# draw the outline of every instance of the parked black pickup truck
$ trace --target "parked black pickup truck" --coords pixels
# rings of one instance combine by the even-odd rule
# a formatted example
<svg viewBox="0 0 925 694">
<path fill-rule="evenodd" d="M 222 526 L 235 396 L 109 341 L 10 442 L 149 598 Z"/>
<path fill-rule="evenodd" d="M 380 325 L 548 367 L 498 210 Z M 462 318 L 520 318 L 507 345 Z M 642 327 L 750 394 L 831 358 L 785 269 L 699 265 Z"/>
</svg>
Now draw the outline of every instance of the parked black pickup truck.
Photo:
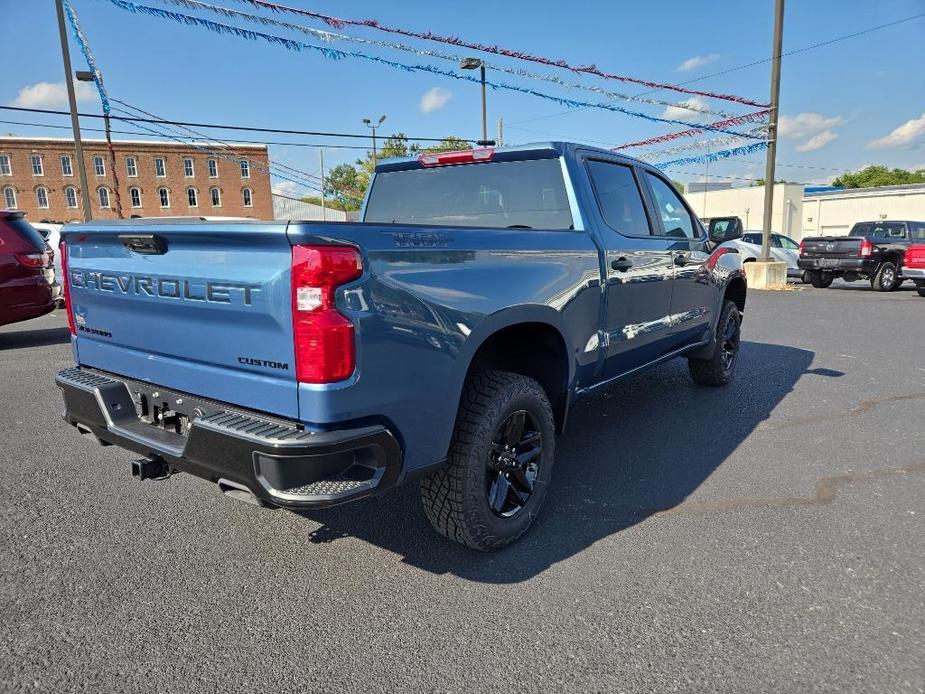
<svg viewBox="0 0 925 694">
<path fill-rule="evenodd" d="M 925 221 L 886 221 L 882 222 L 860 222 L 855 224 L 847 236 L 807 237 L 800 243 L 799 268 L 808 272 L 808 278 L 814 287 L 827 288 L 837 276 L 847 281 L 869 280 L 873 289 L 880 291 L 891 291 L 899 287 L 903 280 L 901 272 L 905 250 L 911 243 L 925 240 Z"/>
</svg>

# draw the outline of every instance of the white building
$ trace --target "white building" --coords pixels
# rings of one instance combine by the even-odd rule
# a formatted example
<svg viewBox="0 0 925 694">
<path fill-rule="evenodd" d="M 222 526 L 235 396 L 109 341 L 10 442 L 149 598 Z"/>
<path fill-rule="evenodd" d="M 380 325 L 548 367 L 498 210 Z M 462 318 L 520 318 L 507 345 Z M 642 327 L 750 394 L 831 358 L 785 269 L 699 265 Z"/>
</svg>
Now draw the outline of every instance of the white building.
<svg viewBox="0 0 925 694">
<path fill-rule="evenodd" d="M 273 193 L 272 197 L 273 203 L 273 217 L 277 220 L 335 221 L 347 221 L 347 212 L 327 207 L 323 209 L 321 206 Z"/>
<path fill-rule="evenodd" d="M 806 236 L 829 235 L 846 235 L 854 223 L 862 221 L 897 220 L 925 220 L 925 184 L 917 184 L 868 188 L 824 190 L 806 190 L 800 184 L 776 184 L 771 229 L 799 240 Z M 686 197 L 697 215 L 703 219 L 712 217 L 737 216 L 742 219 L 745 229 L 760 230 L 763 225 L 764 186 L 757 186 L 687 193 Z"/>
<path fill-rule="evenodd" d="M 686 193 L 685 196 L 697 216 L 703 219 L 715 217 L 732 216 L 741 217 L 745 230 L 761 230 L 763 226 L 764 186 L 756 186 Z M 774 201 L 771 226 L 774 231 L 797 239 L 801 237 L 804 190 L 802 185 L 794 184 L 775 184 Z"/>
<path fill-rule="evenodd" d="M 925 184 L 904 185 L 824 191 L 807 193 L 803 201 L 803 236 L 826 235 L 844 235 L 848 233 L 852 225 L 858 221 L 901 220 L 925 220 Z"/>
</svg>

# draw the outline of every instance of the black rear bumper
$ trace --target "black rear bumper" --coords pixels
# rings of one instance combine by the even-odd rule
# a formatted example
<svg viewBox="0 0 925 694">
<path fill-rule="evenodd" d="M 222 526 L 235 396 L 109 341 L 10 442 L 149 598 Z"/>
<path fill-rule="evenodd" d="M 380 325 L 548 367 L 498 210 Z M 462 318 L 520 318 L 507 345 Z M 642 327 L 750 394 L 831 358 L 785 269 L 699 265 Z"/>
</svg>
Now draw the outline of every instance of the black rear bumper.
<svg viewBox="0 0 925 694">
<path fill-rule="evenodd" d="M 383 424 L 319 432 L 306 431 L 293 422 L 243 410 L 229 405 L 79 367 L 59 371 L 55 383 L 62 389 L 65 405 L 64 419 L 83 433 L 92 433 L 102 445 L 114 444 L 164 464 L 171 470 L 183 471 L 232 489 L 246 489 L 262 504 L 297 509 L 322 508 L 368 496 L 393 486 L 399 479 L 402 457 L 398 440 Z"/>
<path fill-rule="evenodd" d="M 801 256 L 798 261 L 798 267 L 802 270 L 817 270 L 836 274 L 850 272 L 866 275 L 874 273 L 879 265 L 879 260 L 868 258 L 837 258 L 833 259 L 817 257 L 805 257 Z"/>
</svg>

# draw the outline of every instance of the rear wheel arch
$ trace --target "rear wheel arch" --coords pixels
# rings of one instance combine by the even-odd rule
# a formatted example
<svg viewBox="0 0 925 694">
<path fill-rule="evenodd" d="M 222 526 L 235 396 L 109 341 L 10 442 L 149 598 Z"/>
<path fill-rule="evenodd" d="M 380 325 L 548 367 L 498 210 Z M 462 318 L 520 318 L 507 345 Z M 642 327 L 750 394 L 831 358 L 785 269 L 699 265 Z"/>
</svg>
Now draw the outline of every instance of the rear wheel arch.
<svg viewBox="0 0 925 694">
<path fill-rule="evenodd" d="M 485 331 L 477 343 L 473 342 L 468 357 L 466 373 L 460 386 L 473 375 L 485 371 L 501 371 L 514 373 L 533 378 L 542 386 L 552 406 L 557 432 L 564 429 L 574 371 L 572 352 L 562 330 L 558 326 L 543 320 L 524 320 L 520 322 L 503 323 Z"/>
<path fill-rule="evenodd" d="M 746 280 L 741 277 L 733 277 L 725 287 L 722 305 L 728 300 L 734 301 L 740 313 L 744 315 L 745 309 L 747 290 Z"/>
</svg>

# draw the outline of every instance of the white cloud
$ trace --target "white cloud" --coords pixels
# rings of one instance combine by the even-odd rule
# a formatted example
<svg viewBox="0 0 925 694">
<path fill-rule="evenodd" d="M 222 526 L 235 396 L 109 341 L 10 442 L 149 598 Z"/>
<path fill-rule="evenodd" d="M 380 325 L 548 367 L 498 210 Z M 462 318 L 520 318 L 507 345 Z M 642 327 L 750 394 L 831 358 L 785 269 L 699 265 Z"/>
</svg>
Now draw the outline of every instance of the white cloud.
<svg viewBox="0 0 925 694">
<path fill-rule="evenodd" d="M 299 191 L 303 188 L 292 181 L 283 180 L 274 182 L 270 191 L 275 194 L 291 197 L 299 197 Z"/>
<path fill-rule="evenodd" d="M 925 134 L 925 112 L 921 117 L 909 120 L 895 129 L 884 137 L 873 141 L 867 144 L 867 148 L 886 148 L 899 147 L 911 144 Z"/>
<path fill-rule="evenodd" d="M 690 98 L 673 105 L 666 108 L 662 115 L 662 118 L 678 120 L 690 120 L 693 118 L 704 117 L 704 114 L 697 110 L 693 110 L 684 107 L 694 107 L 701 110 L 709 107 L 704 97 L 694 96 Z"/>
<path fill-rule="evenodd" d="M 778 125 L 778 136 L 785 138 L 797 138 L 808 137 L 829 129 L 843 125 L 845 119 L 841 116 L 825 116 L 819 113 L 807 112 L 792 116 L 781 116 Z"/>
<path fill-rule="evenodd" d="M 718 60 L 721 55 L 714 53 L 713 54 L 699 55 L 691 57 L 680 64 L 677 69 L 680 72 L 689 72 L 701 68 Z"/>
<path fill-rule="evenodd" d="M 445 106 L 452 96 L 452 93 L 447 89 L 439 87 L 434 87 L 422 95 L 419 106 L 422 112 L 427 113 L 437 110 Z"/>
<path fill-rule="evenodd" d="M 40 82 L 22 88 L 11 105 L 26 108 L 53 108 L 66 107 L 68 103 L 67 90 L 64 81 L 56 83 Z M 75 96 L 77 101 L 93 101 L 96 97 L 96 90 L 87 82 L 75 82 Z"/>
<path fill-rule="evenodd" d="M 824 147 L 839 137 L 838 134 L 830 130 L 825 130 L 811 138 L 802 144 L 796 147 L 796 151 L 801 152 L 809 152 L 818 150 Z"/>
</svg>

